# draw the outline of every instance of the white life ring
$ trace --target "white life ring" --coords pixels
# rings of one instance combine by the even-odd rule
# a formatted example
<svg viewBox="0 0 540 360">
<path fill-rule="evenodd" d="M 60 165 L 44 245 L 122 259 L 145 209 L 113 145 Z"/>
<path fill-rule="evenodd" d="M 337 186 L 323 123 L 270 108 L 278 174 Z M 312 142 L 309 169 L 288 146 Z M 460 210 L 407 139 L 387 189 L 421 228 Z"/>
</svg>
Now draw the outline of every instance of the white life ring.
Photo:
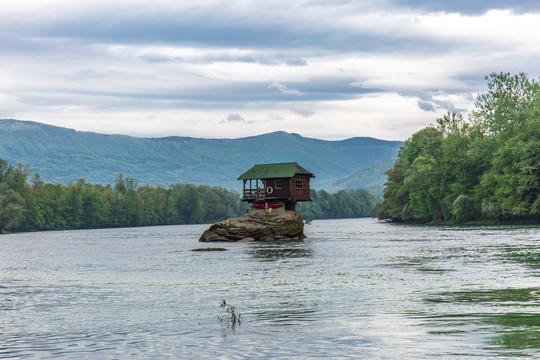
<svg viewBox="0 0 540 360">
<path fill-rule="evenodd" d="M 266 190 L 267 194 L 272 194 L 273 192 L 273 188 L 270 186 L 268 186 Z"/>
</svg>

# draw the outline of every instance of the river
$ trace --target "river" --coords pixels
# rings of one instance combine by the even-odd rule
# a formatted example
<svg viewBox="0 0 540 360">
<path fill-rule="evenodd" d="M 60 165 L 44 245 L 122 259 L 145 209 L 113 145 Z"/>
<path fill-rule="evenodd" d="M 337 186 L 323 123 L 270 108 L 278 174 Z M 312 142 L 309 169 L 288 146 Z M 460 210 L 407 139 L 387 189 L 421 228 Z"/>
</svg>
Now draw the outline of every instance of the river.
<svg viewBox="0 0 540 360">
<path fill-rule="evenodd" d="M 540 226 L 430 227 L 380 223 L 373 219 L 348 219 L 344 220 L 315 220 L 304 229 L 308 238 L 301 242 L 199 244 L 198 237 L 209 225 L 171 226 L 138 228 L 26 233 L 0 236 L 0 358 L 68 358 L 109 359 L 133 358 L 230 359 L 354 359 L 427 359 L 540 357 Z M 225 247 L 226 251 L 195 252 L 190 250 L 210 246 Z M 238 323 L 232 315 L 241 316 Z"/>
</svg>

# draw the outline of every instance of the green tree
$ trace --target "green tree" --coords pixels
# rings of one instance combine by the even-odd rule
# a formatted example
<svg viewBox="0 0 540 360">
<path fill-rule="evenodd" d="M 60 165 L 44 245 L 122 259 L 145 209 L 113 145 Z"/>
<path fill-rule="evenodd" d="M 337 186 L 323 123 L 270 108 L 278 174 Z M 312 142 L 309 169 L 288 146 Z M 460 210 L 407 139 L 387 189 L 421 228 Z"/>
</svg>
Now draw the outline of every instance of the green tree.
<svg viewBox="0 0 540 360">
<path fill-rule="evenodd" d="M 11 189 L 7 189 L 6 185 L 5 186 L 0 187 L 0 233 L 6 230 L 14 228 L 21 224 L 24 219 L 24 200 L 18 193 Z"/>
<path fill-rule="evenodd" d="M 488 75 L 488 92 L 477 97 L 476 107 L 467 123 L 460 114 L 450 113 L 436 120 L 436 126 L 425 128 L 417 132 L 405 142 L 392 169 L 387 172 L 388 179 L 381 204 L 376 207 L 377 216 L 381 219 L 416 221 L 452 221 L 461 222 L 479 219 L 539 219 L 540 192 L 540 86 L 535 80 L 529 81 L 525 74 L 511 75 L 506 73 Z"/>
<path fill-rule="evenodd" d="M 492 73 L 486 77 L 488 88 L 488 92 L 479 95 L 475 104 L 476 110 L 472 112 L 472 121 L 491 133 L 497 133 L 503 130 L 507 130 L 515 124 L 521 122 L 523 113 L 528 111 L 529 105 L 538 97 L 539 87 L 539 83 L 534 80 L 529 80 L 527 74 L 523 73 L 512 75 L 508 73 Z"/>
<path fill-rule="evenodd" d="M 126 226 L 139 226 L 143 224 L 143 205 L 141 199 L 137 195 L 136 190 L 128 189 L 124 195 L 123 200 L 124 211 L 126 215 L 127 221 Z"/>
<path fill-rule="evenodd" d="M 30 171 L 30 164 L 26 163 L 19 162 L 13 170 L 7 180 L 9 186 L 19 194 L 23 193 L 28 185 L 26 181 L 30 174 L 29 169 Z"/>
<path fill-rule="evenodd" d="M 204 216 L 204 211 L 203 202 L 198 190 L 196 186 L 189 184 L 182 187 L 179 192 L 177 203 L 177 207 L 182 223 L 189 224 L 202 223 Z"/>
<path fill-rule="evenodd" d="M 538 198 L 540 189 L 540 155 L 538 151 L 540 144 L 540 84 L 534 80 L 529 80 L 526 74 L 522 73 L 513 76 L 508 73 L 492 74 L 487 77 L 489 91 L 479 97 L 477 104 L 478 110 L 474 114 L 476 121 L 483 124 L 493 134 L 496 147 L 492 157 L 492 166 L 483 176 L 479 191 L 483 196 L 482 201 L 486 216 L 497 216 L 505 218 L 518 218 L 537 217 L 536 202 Z"/>
<path fill-rule="evenodd" d="M 76 183 L 69 183 L 66 188 L 63 194 L 64 204 L 65 204 L 64 208 L 65 210 L 67 223 L 70 228 L 79 228 L 82 223 L 83 213 L 82 190 L 85 184 L 85 180 L 83 178 L 79 178 Z"/>
<path fill-rule="evenodd" d="M 298 204 L 298 210 L 305 219 L 314 218 L 322 219 L 337 218 L 347 218 L 369 216 L 378 199 L 375 195 L 369 193 L 362 189 L 354 191 L 348 192 L 341 190 L 334 194 L 330 194 L 323 190 L 316 191 L 311 189 L 312 198 L 312 202 L 302 202 Z"/>
<path fill-rule="evenodd" d="M 46 183 L 40 196 L 41 210 L 42 219 L 41 223 L 37 224 L 35 230 L 52 230 L 67 229 L 68 225 L 66 205 L 64 198 L 65 186 L 61 184 L 54 184 Z"/>
<path fill-rule="evenodd" d="M 145 185 L 139 187 L 136 178 L 118 172 L 114 187 L 89 184 L 82 178 L 67 185 L 45 183 L 37 172 L 30 175 L 28 164 L 19 163 L 15 168 L 0 158 L 0 189 L 4 202 L 9 200 L 10 207 L 4 207 L 4 216 L 9 213 L 14 218 L 8 223 L 11 230 L 41 230 L 109 227 L 191 223 L 200 223 L 206 221 L 216 221 L 239 215 L 243 210 L 238 193 L 218 187 L 198 186 L 186 184 L 173 184 L 167 189 Z M 22 219 L 13 211 L 18 209 L 23 206 Z M 8 226 L 6 216 L 3 227 Z M 14 201 L 19 198 L 23 199 L 21 203 Z"/>
<path fill-rule="evenodd" d="M 142 207 L 142 225 L 158 225 L 165 224 L 164 219 L 164 203 L 165 199 L 164 197 L 165 193 L 163 188 L 159 187 L 154 188 L 148 185 L 144 185 L 137 189 L 137 197 L 140 199 Z"/>
<path fill-rule="evenodd" d="M 109 205 L 105 198 L 102 194 L 99 186 L 93 186 L 89 184 L 86 184 L 83 189 L 82 194 L 82 202 L 83 216 L 81 226 L 85 228 L 99 228 L 108 226 L 109 218 L 110 216 Z"/>
<path fill-rule="evenodd" d="M 472 220 L 472 215 L 471 211 L 473 207 L 471 201 L 467 195 L 461 195 L 453 202 L 453 209 L 452 213 L 457 222 L 462 223 L 467 221 Z"/>
<path fill-rule="evenodd" d="M 8 180 L 11 176 L 14 170 L 13 166 L 9 164 L 5 159 L 0 158 L 0 183 L 7 183 Z"/>
<path fill-rule="evenodd" d="M 125 181 L 124 174 L 120 172 L 120 173 L 117 174 L 115 181 L 115 185 L 114 189 L 119 192 L 123 194 L 126 190 L 126 185 Z"/>
<path fill-rule="evenodd" d="M 108 188 L 104 194 L 108 204 L 109 204 L 110 218 L 108 224 L 112 227 L 119 227 L 128 226 L 127 212 L 125 206 L 124 197 L 122 193 L 111 188 Z"/>
</svg>

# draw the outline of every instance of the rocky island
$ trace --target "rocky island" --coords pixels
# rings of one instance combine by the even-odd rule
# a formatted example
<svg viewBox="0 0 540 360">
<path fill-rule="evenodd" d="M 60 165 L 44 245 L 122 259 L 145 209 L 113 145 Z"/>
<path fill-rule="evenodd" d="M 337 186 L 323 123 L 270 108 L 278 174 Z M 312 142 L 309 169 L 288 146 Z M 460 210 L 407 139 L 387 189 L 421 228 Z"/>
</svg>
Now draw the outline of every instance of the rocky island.
<svg viewBox="0 0 540 360">
<path fill-rule="evenodd" d="M 233 242 L 240 241 L 244 242 L 253 241 L 271 241 L 294 240 L 302 240 L 305 236 L 303 232 L 304 226 L 302 217 L 299 212 L 292 210 L 270 212 L 262 210 L 257 210 L 239 217 L 225 220 L 212 225 L 210 228 L 203 233 L 199 240 L 201 242 Z"/>
<path fill-rule="evenodd" d="M 203 242 L 226 241 L 264 241 L 299 240 L 305 237 L 303 232 L 304 226 L 302 216 L 296 209 L 297 201 L 311 201 L 310 184 L 310 178 L 315 177 L 312 173 L 294 162 L 287 163 L 257 164 L 237 178 L 243 181 L 243 200 L 251 204 L 250 212 L 240 217 L 224 220 L 213 225 L 203 233 L 199 240 Z"/>
</svg>

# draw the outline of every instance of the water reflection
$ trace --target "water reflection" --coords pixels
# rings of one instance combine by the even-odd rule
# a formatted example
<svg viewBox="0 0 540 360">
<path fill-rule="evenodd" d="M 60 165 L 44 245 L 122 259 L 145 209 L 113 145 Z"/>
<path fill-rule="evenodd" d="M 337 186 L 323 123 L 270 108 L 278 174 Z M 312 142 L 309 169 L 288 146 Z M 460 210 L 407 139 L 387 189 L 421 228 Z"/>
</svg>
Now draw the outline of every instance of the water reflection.
<svg viewBox="0 0 540 360">
<path fill-rule="evenodd" d="M 525 266 L 531 269 L 536 270 L 535 272 L 536 276 L 540 276 L 540 248 L 533 246 L 525 246 L 521 247 L 513 246 L 500 246 L 495 249 L 498 253 L 497 257 L 504 262 L 515 263 Z"/>
<path fill-rule="evenodd" d="M 304 243 L 273 243 L 271 244 L 255 244 L 251 247 L 247 249 L 247 253 L 251 255 L 252 257 L 261 261 L 275 261 L 284 259 L 305 258 L 309 258 L 313 256 L 313 250 Z"/>
<path fill-rule="evenodd" d="M 452 268 L 447 268 L 441 267 L 447 259 L 439 256 L 430 255 L 420 256 L 409 256 L 399 255 L 390 259 L 388 266 L 404 270 L 412 270 L 421 272 L 434 273 L 443 273 L 457 270 Z"/>
<path fill-rule="evenodd" d="M 427 333 L 431 335 L 437 335 L 443 337 L 447 337 L 458 338 L 464 340 L 473 338 L 477 336 L 481 337 L 484 344 L 483 348 L 496 354 L 505 355 L 513 355 L 512 351 L 517 350 L 522 350 L 519 355 L 524 356 L 527 352 L 523 350 L 529 350 L 530 355 L 536 354 L 540 346 L 540 314 L 534 313 L 507 313 L 497 314 L 473 313 L 471 314 L 452 314 L 428 316 L 419 316 L 422 319 L 421 326 L 427 328 Z"/>
<path fill-rule="evenodd" d="M 306 288 L 311 286 L 311 282 L 306 282 L 303 278 L 304 271 L 313 263 L 314 251 L 311 243 L 297 242 L 251 243 L 245 250 L 247 254 L 260 264 L 259 270 L 261 270 L 260 284 L 265 283 L 269 286 L 258 302 L 252 304 L 253 308 L 250 312 L 249 317 L 255 324 L 262 326 L 283 326 L 306 325 L 315 321 L 315 315 L 317 311 L 317 304 L 307 298 Z M 291 272 L 291 265 L 295 270 Z"/>
<path fill-rule="evenodd" d="M 262 308 L 257 310 L 250 314 L 250 317 L 253 321 L 258 322 L 264 325 L 285 326 L 300 325 L 307 325 L 315 320 L 316 304 L 311 305 L 297 301 L 282 301 L 271 304 L 267 304 Z"/>
<path fill-rule="evenodd" d="M 534 288 L 519 288 L 515 289 L 489 289 L 471 290 L 451 292 L 443 292 L 425 299 L 423 301 L 434 303 L 492 303 L 497 306 L 538 306 L 540 303 L 540 289 Z"/>
<path fill-rule="evenodd" d="M 483 337 L 484 349 L 506 355 L 512 355 L 511 350 L 530 350 L 531 354 L 536 353 L 540 346 L 540 315 L 537 310 L 540 305 L 540 288 L 502 288 L 500 289 L 477 289 L 443 292 L 431 295 L 423 300 L 428 304 L 440 304 L 445 307 L 461 308 L 463 313 L 455 314 L 442 314 L 442 308 L 434 311 L 440 315 L 418 315 L 422 320 L 421 325 L 427 328 L 427 333 L 444 336 L 459 336 L 465 338 L 469 338 L 474 335 Z M 478 309 L 494 311 L 492 313 L 477 313 Z"/>
<path fill-rule="evenodd" d="M 507 313 L 507 314 L 488 316 L 485 319 L 486 324 L 496 325 L 496 335 L 488 339 L 489 343 L 497 347 L 502 347 L 508 349 L 520 350 L 527 349 L 540 349 L 540 314 L 520 313 Z"/>
</svg>

